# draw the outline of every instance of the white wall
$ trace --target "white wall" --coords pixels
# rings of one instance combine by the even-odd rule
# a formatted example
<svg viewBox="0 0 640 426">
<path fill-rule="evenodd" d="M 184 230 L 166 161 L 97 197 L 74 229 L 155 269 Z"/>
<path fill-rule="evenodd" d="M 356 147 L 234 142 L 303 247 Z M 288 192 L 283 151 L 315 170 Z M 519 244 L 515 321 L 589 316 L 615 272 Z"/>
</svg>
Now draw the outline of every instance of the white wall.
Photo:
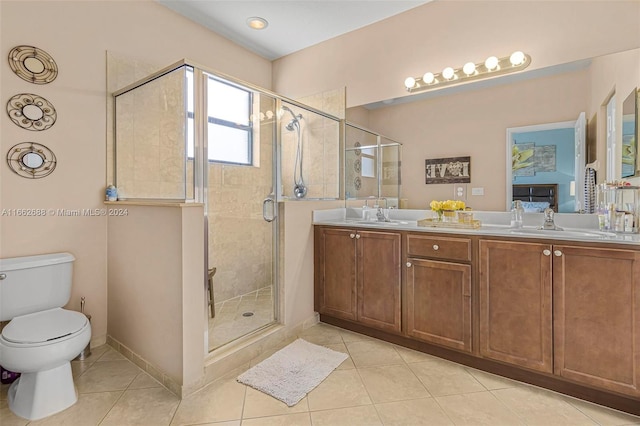
<svg viewBox="0 0 640 426">
<path fill-rule="evenodd" d="M 271 86 L 271 63 L 150 0 L 133 1 L 0 1 L 0 55 L 4 58 L 0 66 L 0 92 L 3 104 L 13 95 L 19 93 L 35 93 L 43 96 L 54 104 L 59 119 L 50 130 L 35 133 L 19 128 L 11 122 L 6 114 L 0 114 L 0 153 L 3 158 L 10 147 L 19 142 L 30 141 L 41 143 L 52 149 L 58 158 L 58 167 L 49 177 L 37 180 L 24 179 L 11 172 L 4 161 L 0 169 L 0 209 L 44 208 L 89 209 L 104 207 L 106 134 L 106 51 L 114 52 L 162 67 L 185 57 L 207 66 L 267 88 Z M 80 296 L 86 296 L 86 311 L 91 314 L 94 345 L 105 341 L 107 330 L 107 217 L 59 217 L 49 215 L 45 217 L 0 216 L 0 258 L 68 250 L 75 255 L 74 279 L 70 308 L 79 310 Z M 23 44 L 36 46 L 45 50 L 56 60 L 59 70 L 58 79 L 47 85 L 38 86 L 22 80 L 12 73 L 5 60 L 11 48 Z"/>
</svg>

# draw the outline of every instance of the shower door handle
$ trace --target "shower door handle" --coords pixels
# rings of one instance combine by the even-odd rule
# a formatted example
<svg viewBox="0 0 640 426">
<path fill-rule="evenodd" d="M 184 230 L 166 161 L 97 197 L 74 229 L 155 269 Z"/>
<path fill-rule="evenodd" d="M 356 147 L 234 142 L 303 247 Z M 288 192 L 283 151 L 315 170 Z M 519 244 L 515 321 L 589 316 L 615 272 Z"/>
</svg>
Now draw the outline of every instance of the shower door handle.
<svg viewBox="0 0 640 426">
<path fill-rule="evenodd" d="M 273 199 L 268 197 L 263 200 L 263 219 L 268 222 L 272 222 L 276 218 L 275 203 Z M 271 206 L 271 213 L 272 214 L 268 215 L 268 211 L 267 205 L 270 204 Z"/>
</svg>

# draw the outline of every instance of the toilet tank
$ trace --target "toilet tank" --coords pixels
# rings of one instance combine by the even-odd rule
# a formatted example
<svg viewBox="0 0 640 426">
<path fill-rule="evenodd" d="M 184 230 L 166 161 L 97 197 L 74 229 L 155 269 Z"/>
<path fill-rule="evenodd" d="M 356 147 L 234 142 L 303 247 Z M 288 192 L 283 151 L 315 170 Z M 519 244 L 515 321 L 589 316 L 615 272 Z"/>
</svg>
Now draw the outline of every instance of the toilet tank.
<svg viewBox="0 0 640 426">
<path fill-rule="evenodd" d="M 0 321 L 6 321 L 18 316 L 63 306 L 67 304 L 70 298 L 74 256 L 69 253 L 54 253 L 50 254 L 0 259 Z"/>
</svg>

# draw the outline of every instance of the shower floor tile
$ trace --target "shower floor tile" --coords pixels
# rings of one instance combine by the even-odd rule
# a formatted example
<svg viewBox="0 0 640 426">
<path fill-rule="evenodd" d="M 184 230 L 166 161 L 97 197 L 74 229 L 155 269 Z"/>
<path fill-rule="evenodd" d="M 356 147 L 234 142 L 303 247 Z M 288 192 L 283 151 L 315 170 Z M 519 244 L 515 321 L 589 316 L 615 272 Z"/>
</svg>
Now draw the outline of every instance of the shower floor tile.
<svg viewBox="0 0 640 426">
<path fill-rule="evenodd" d="M 209 349 L 211 350 L 237 339 L 262 327 L 271 323 L 274 319 L 274 315 L 273 300 L 271 286 L 267 286 L 246 294 L 221 302 L 215 304 L 215 318 L 209 318 L 208 330 L 209 336 Z"/>
</svg>

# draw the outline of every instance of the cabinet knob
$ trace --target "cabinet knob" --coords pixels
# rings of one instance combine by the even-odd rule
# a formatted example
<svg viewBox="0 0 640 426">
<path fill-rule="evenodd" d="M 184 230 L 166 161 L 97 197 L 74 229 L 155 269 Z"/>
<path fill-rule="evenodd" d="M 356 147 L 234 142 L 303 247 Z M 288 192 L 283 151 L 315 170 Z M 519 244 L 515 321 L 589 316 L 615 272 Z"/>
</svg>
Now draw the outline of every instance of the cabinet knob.
<svg viewBox="0 0 640 426">
<path fill-rule="evenodd" d="M 562 252 L 559 250 L 555 250 L 554 253 L 555 256 L 558 257 L 562 256 Z"/>
<path fill-rule="evenodd" d="M 351 239 L 355 238 L 355 234 L 353 233 L 352 233 L 349 235 Z"/>
<path fill-rule="evenodd" d="M 409 267 L 413 266 L 412 265 L 412 263 L 410 262 L 406 262 L 406 266 Z"/>
<path fill-rule="evenodd" d="M 551 252 L 550 250 L 546 249 L 544 251 L 543 249 L 543 254 L 546 256 L 550 256 Z"/>
<path fill-rule="evenodd" d="M 436 244 L 434 244 L 433 247 L 434 250 L 439 250 L 439 246 Z"/>
<path fill-rule="evenodd" d="M 355 237 L 356 239 L 360 239 L 362 237 L 358 234 L 356 234 Z"/>
</svg>

